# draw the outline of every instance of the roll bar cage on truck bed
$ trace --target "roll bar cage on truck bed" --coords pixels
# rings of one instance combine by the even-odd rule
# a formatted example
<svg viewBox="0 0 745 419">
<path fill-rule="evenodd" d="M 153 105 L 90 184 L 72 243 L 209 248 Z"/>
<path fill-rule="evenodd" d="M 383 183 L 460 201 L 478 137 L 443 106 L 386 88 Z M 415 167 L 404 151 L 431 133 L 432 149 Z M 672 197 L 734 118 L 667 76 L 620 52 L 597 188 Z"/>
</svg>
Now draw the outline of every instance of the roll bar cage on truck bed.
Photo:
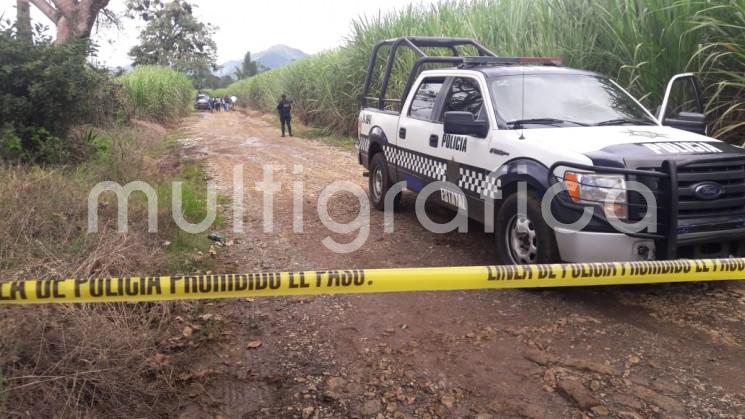
<svg viewBox="0 0 745 419">
<path fill-rule="evenodd" d="M 483 65 L 536 64 L 561 65 L 561 59 L 557 57 L 500 57 L 477 41 L 469 38 L 421 37 L 401 37 L 378 42 L 373 48 L 366 75 L 360 106 L 365 107 L 371 101 L 377 102 L 376 107 L 384 111 L 386 103 L 403 104 L 421 68 L 426 64 L 449 64 L 462 68 Z M 400 99 L 392 99 L 386 98 L 389 82 L 398 51 L 402 47 L 409 47 L 418 57 L 409 73 L 406 84 Z M 390 47 L 381 83 L 379 96 L 370 96 L 370 91 L 373 81 L 374 72 L 380 50 L 386 46 Z M 440 56 L 430 55 L 425 52 L 423 48 L 439 48 L 448 49 L 452 52 L 452 56 Z M 477 51 L 478 56 L 463 56 L 458 48 L 471 47 Z"/>
</svg>

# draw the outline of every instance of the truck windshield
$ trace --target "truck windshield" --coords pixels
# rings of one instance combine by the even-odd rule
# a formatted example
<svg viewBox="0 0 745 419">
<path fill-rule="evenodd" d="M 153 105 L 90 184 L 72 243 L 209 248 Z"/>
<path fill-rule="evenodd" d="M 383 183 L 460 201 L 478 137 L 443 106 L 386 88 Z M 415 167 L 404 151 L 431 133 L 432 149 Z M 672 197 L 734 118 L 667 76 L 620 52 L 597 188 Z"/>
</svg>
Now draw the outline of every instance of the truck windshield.
<svg viewBox="0 0 745 419">
<path fill-rule="evenodd" d="M 556 127 L 619 125 L 655 125 L 654 120 L 627 94 L 606 78 L 591 75 L 575 74 L 527 74 L 496 77 L 489 81 L 495 108 L 499 117 L 512 129 Z"/>
</svg>

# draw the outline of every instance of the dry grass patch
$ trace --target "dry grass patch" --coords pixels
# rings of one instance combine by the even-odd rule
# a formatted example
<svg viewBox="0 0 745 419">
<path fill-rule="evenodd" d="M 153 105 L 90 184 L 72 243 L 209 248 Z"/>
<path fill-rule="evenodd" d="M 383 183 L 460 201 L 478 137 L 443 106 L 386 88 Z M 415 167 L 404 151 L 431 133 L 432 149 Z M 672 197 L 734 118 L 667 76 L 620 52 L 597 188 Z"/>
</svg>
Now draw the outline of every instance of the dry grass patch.
<svg viewBox="0 0 745 419">
<path fill-rule="evenodd" d="M 109 276 L 160 273 L 169 270 L 189 270 L 204 263 L 192 255 L 210 245 L 207 238 L 178 232 L 170 213 L 170 180 L 185 180 L 187 218 L 198 219 L 203 209 L 203 175 L 198 164 L 180 162 L 177 147 L 157 129 L 141 125 L 108 132 L 96 132 L 97 157 L 76 167 L 37 168 L 24 166 L 0 166 L 0 279 Z M 4 331 L 0 344 L 0 417 L 161 417 L 170 415 L 181 401 L 176 371 L 188 370 L 189 356 L 184 350 L 193 346 L 182 333 L 183 323 L 198 321 L 200 305 L 188 303 L 146 303 L 136 304 L 75 305 L 4 307 L 0 312 L 0 330 Z M 137 192 L 130 197 L 128 234 L 116 232 L 116 203 L 113 194 L 104 194 L 99 206 L 99 234 L 87 234 L 87 196 L 92 186 L 103 180 L 125 184 L 136 179 L 150 183 L 159 193 L 159 234 L 147 233 L 146 199 Z M 174 243 L 166 248 L 165 241 Z"/>
</svg>

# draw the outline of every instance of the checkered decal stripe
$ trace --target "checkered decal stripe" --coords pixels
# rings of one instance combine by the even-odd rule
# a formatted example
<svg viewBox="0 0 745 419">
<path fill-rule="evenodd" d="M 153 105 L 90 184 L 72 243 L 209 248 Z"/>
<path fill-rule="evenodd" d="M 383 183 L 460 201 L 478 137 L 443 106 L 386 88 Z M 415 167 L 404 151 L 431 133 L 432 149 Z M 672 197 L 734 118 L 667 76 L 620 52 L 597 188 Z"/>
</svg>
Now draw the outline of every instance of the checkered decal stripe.
<svg viewBox="0 0 745 419">
<path fill-rule="evenodd" d="M 359 138 L 358 143 L 358 150 L 366 154 L 369 154 L 369 145 L 370 141 L 368 136 L 363 136 Z"/>
<path fill-rule="evenodd" d="M 482 197 L 494 199 L 498 198 L 499 189 L 497 184 L 498 180 L 492 176 L 488 176 L 485 172 L 464 168 L 460 168 L 460 178 L 458 184 L 459 188 L 478 194 Z"/>
<path fill-rule="evenodd" d="M 409 152 L 403 149 L 386 146 L 385 151 L 386 159 L 390 162 L 398 165 L 406 169 L 437 181 L 446 181 L 446 164 L 427 157 Z"/>
<path fill-rule="evenodd" d="M 384 150 L 385 156 L 387 161 L 410 171 L 438 181 L 447 181 L 447 162 L 440 162 L 428 157 L 410 152 L 406 150 L 392 146 L 385 146 Z M 482 170 L 459 167 L 459 174 L 458 187 L 465 191 L 477 194 L 482 198 L 498 199 L 500 191 L 498 185 L 498 179 L 493 176 L 488 176 L 488 172 Z"/>
<path fill-rule="evenodd" d="M 500 188 L 498 184 L 498 179 L 493 176 L 491 177 L 487 177 L 484 181 L 482 185 L 482 189 L 480 193 L 481 196 L 492 199 L 499 199 L 501 193 Z"/>
<path fill-rule="evenodd" d="M 397 153 L 397 149 L 394 148 L 389 146 L 385 146 L 384 149 L 385 159 L 386 157 L 387 162 L 392 163 L 390 164 L 395 164 L 396 162 L 395 158 Z"/>
<path fill-rule="evenodd" d="M 458 187 L 462 189 L 477 193 L 479 193 L 482 188 L 482 184 L 484 180 L 484 175 L 481 171 L 477 172 L 470 169 L 460 168 L 460 178 L 458 183 Z"/>
</svg>

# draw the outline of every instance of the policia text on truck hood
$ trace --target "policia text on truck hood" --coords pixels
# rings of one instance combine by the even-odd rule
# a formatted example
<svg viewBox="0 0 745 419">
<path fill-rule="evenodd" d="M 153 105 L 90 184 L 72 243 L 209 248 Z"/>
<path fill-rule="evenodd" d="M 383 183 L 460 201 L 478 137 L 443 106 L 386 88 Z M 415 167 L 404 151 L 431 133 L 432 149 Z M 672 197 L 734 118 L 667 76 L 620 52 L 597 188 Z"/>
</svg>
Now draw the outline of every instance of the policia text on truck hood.
<svg viewBox="0 0 745 419">
<path fill-rule="evenodd" d="M 516 264 L 648 260 L 688 257 L 724 257 L 745 255 L 745 150 L 706 136 L 707 127 L 698 79 L 692 74 L 679 74 L 670 80 L 658 115 L 654 115 L 614 81 L 596 73 L 562 67 L 557 58 L 499 57 L 472 39 L 408 37 L 381 41 L 374 47 L 365 83 L 359 120 L 358 161 L 369 170 L 369 196 L 374 207 L 383 210 L 400 202 L 398 182 L 405 182 L 405 187 L 493 228 L 500 263 Z M 386 95 L 393 65 L 401 48 L 410 49 L 419 57 L 411 70 L 401 98 L 391 98 Z M 373 83 L 380 60 L 384 62 L 380 85 Z M 451 56 L 431 56 L 425 51 L 451 51 Z M 442 64 L 443 68 L 420 71 L 424 65 Z M 475 50 L 477 56 L 461 55 Z"/>
</svg>

